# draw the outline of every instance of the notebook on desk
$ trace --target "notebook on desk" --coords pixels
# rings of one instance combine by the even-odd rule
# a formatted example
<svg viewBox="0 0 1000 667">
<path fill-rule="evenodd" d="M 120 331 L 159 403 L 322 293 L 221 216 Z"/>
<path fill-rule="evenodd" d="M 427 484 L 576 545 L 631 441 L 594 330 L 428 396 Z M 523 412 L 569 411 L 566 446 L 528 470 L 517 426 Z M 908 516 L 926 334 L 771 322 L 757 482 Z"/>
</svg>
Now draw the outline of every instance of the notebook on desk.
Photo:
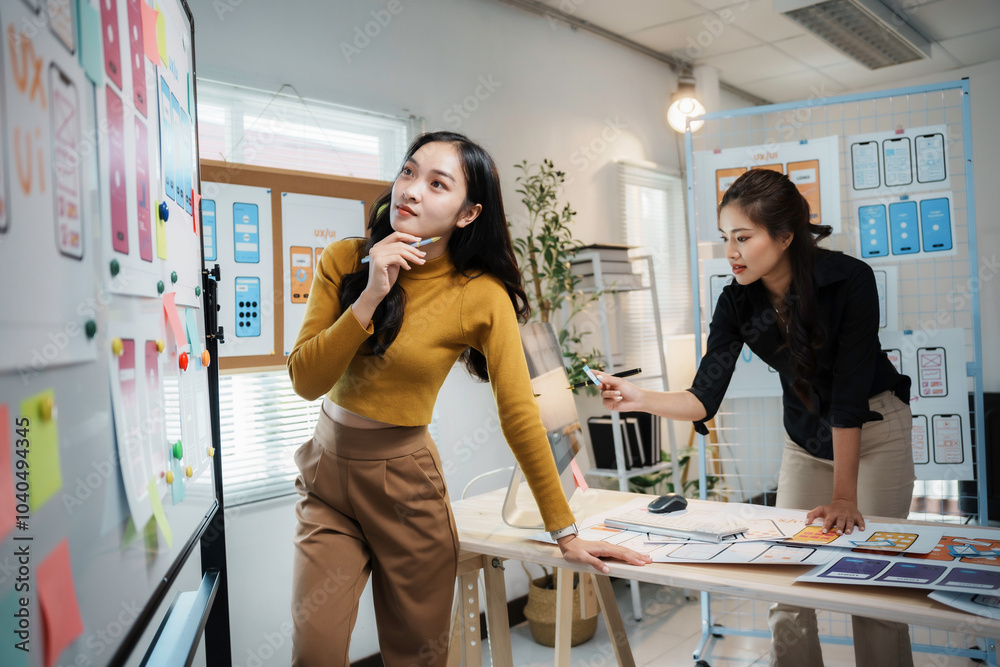
<svg viewBox="0 0 1000 667">
<path fill-rule="evenodd" d="M 655 514 L 642 507 L 604 520 L 604 525 L 611 527 L 663 535 L 683 537 L 712 542 L 719 542 L 747 531 L 749 526 L 728 520 L 715 518 L 712 513 L 705 511 L 687 511 L 680 514 Z"/>
</svg>

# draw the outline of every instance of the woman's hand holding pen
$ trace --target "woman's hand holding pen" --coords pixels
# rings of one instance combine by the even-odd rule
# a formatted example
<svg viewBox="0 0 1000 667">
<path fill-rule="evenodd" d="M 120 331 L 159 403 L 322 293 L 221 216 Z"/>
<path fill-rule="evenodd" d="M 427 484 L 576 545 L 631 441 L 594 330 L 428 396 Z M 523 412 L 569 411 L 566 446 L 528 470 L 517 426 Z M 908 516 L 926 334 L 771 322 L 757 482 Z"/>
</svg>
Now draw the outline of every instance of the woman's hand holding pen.
<svg viewBox="0 0 1000 667">
<path fill-rule="evenodd" d="M 371 247 L 368 257 L 369 276 L 367 285 L 351 308 L 361 325 L 367 328 L 377 307 L 389 292 L 396 281 L 400 268 L 410 270 L 411 263 L 424 264 L 426 252 L 409 244 L 419 242 L 419 237 L 400 232 L 394 232 Z"/>
<path fill-rule="evenodd" d="M 613 558 L 631 565 L 644 565 L 651 562 L 651 557 L 647 554 L 642 554 L 624 547 L 600 541 L 590 541 L 584 540 L 575 535 L 569 535 L 557 541 L 559 547 L 567 561 L 578 564 L 589 565 L 602 574 L 607 574 L 609 570 L 608 566 L 599 559 L 604 558 Z"/>
<path fill-rule="evenodd" d="M 604 407 L 609 410 L 626 411 L 633 411 L 646 410 L 643 406 L 643 398 L 644 390 L 621 378 L 615 377 L 599 371 L 593 371 L 601 383 L 601 393 Z"/>
</svg>

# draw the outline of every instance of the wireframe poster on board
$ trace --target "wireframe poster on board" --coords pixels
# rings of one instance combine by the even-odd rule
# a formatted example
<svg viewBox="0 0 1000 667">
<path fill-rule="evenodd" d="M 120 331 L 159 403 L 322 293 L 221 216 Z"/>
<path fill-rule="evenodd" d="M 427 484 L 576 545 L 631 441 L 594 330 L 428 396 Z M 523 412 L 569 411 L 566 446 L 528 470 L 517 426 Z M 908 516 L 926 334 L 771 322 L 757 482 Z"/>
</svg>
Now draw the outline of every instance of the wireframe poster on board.
<svg viewBox="0 0 1000 667">
<path fill-rule="evenodd" d="M 935 190 L 942 191 L 950 190 L 950 175 L 948 165 L 948 131 L 946 125 L 935 125 L 853 135 L 845 137 L 845 148 L 850 176 L 848 190 L 851 198 L 877 198 L 886 197 L 897 198 L 902 195 Z"/>
<path fill-rule="evenodd" d="M 0 10 L 0 100 L 0 266 L 25 282 L 0 291 L 0 372 L 18 371 L 23 381 L 53 367 L 95 360 L 95 341 L 84 334 L 87 321 L 93 318 L 98 296 L 92 278 L 94 238 L 88 227 L 99 211 L 93 196 L 93 173 L 90 167 L 97 154 L 90 131 L 94 123 L 92 88 L 76 57 L 53 30 L 36 28 L 39 18 L 25 3 L 5 3 Z M 30 28 L 31 39 L 23 32 Z"/>
<path fill-rule="evenodd" d="M 282 265 L 284 304 L 284 354 L 288 355 L 295 342 L 304 314 L 311 284 L 323 250 L 327 244 L 350 237 L 365 237 L 364 201 L 291 193 L 282 193 Z"/>
<path fill-rule="evenodd" d="M 701 243 L 718 238 L 716 207 L 729 187 L 740 175 L 751 169 L 769 169 L 786 173 L 809 203 L 811 223 L 831 226 L 835 234 L 841 230 L 839 151 L 839 140 L 836 135 L 816 139 L 694 152 L 695 195 L 698 236 Z"/>
<path fill-rule="evenodd" d="M 974 479 L 966 371 L 965 332 L 961 329 L 939 329 L 931 331 L 899 332 L 884 332 L 880 334 L 880 342 L 898 371 L 910 377 L 912 383 L 910 405 L 913 416 L 913 454 L 917 478 L 924 480 L 969 480 Z"/>
<path fill-rule="evenodd" d="M 213 211 L 213 233 L 204 237 L 205 249 L 208 256 L 211 242 L 216 259 L 205 261 L 206 269 L 219 264 L 222 278 L 218 288 L 218 322 L 225 330 L 225 343 L 219 346 L 220 357 L 274 355 L 275 313 L 275 298 L 271 204 L 271 192 L 267 188 L 204 182 L 202 208 Z"/>
</svg>

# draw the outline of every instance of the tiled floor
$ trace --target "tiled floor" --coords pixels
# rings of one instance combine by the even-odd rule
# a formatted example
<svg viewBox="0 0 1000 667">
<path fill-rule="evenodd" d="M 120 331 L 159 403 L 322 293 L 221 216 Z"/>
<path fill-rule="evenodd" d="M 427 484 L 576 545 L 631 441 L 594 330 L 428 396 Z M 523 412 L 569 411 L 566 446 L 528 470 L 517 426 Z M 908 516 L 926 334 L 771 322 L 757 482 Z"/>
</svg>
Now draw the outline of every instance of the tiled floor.
<svg viewBox="0 0 1000 667">
<path fill-rule="evenodd" d="M 629 638 L 636 665 L 640 667 L 694 667 L 692 653 L 701 638 L 701 608 L 695 592 L 693 601 L 684 599 L 681 590 L 640 583 L 640 593 L 644 615 L 642 622 L 634 620 L 628 583 L 620 580 L 613 583 Z M 716 639 L 701 657 L 713 667 L 762 667 L 768 664 L 769 638 L 729 635 Z M 728 627 L 766 629 L 767 603 L 729 598 L 713 601 L 713 610 Z M 511 628 L 513 664 L 519 667 L 548 667 L 552 665 L 554 650 L 533 641 L 527 622 Z M 572 667 L 611 667 L 616 664 L 612 646 L 604 622 L 600 619 L 595 636 L 571 650 Z M 968 667 L 978 664 L 969 659 L 917 652 L 914 656 L 915 667 Z M 828 667 L 849 667 L 855 664 L 852 646 L 847 645 L 823 644 L 824 663 Z M 831 616 L 821 613 L 819 619 L 821 634 L 843 635 L 851 625 L 842 614 Z M 948 639 L 919 628 L 915 640 L 924 643 L 942 643 Z M 483 665 L 491 665 L 488 645 L 483 645 Z"/>
</svg>

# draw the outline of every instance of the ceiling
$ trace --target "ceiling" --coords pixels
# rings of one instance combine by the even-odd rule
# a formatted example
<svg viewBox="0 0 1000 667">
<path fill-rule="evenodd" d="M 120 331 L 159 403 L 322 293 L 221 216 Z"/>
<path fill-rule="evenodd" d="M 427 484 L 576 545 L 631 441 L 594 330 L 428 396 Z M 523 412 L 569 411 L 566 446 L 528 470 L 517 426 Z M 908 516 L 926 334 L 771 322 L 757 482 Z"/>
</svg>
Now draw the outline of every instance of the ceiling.
<svg viewBox="0 0 1000 667">
<path fill-rule="evenodd" d="M 758 97 L 777 102 L 808 99 L 860 88 L 890 84 L 900 80 L 1000 59 L 1000 0 L 881 0 L 902 16 L 914 28 L 931 42 L 932 58 L 875 70 L 867 69 L 772 9 L 772 0 L 541 0 L 545 5 L 652 50 L 697 65 L 710 65 L 718 70 L 720 80 Z"/>
</svg>

